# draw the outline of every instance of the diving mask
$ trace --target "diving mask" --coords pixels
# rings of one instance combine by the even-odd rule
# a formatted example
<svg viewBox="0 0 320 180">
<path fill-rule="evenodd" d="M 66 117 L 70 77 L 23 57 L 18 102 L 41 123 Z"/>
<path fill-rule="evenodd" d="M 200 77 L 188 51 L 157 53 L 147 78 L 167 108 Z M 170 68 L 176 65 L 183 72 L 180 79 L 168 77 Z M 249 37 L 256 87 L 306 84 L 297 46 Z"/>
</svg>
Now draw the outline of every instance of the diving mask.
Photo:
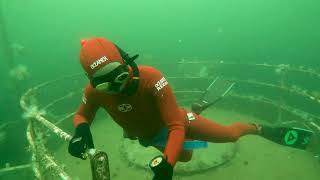
<svg viewBox="0 0 320 180">
<path fill-rule="evenodd" d="M 127 66 L 128 65 L 122 64 L 110 71 L 102 75 L 100 75 L 101 73 L 92 78 L 91 79 L 91 83 L 94 88 L 100 91 L 111 92 L 120 92 L 124 89 L 125 83 L 129 78 L 129 70 Z"/>
</svg>

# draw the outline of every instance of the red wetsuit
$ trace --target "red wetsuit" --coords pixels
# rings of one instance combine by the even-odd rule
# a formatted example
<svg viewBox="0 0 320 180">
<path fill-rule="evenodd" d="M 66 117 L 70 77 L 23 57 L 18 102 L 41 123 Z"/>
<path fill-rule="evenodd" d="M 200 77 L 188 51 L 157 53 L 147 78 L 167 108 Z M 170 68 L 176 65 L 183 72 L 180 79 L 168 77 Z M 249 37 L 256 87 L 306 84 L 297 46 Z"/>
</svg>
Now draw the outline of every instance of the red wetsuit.
<svg viewBox="0 0 320 180">
<path fill-rule="evenodd" d="M 177 161 L 182 150 L 182 147 L 185 137 L 189 138 L 214 142 L 227 142 L 234 141 L 241 136 L 250 133 L 255 133 L 257 129 L 252 125 L 237 123 L 231 126 L 223 126 L 208 120 L 198 115 L 194 114 L 196 120 L 189 122 L 186 115 L 187 111 L 177 105 L 175 97 L 170 86 L 163 76 L 160 71 L 152 67 L 146 66 L 138 66 L 140 75 L 140 79 L 138 89 L 136 93 L 130 96 L 123 94 L 112 95 L 96 91 L 90 84 L 86 86 L 82 104 L 80 105 L 79 109 L 74 118 L 74 125 L 76 126 L 81 123 L 86 122 L 91 123 L 97 111 L 100 107 L 105 109 L 115 122 L 120 125 L 129 136 L 135 136 L 141 139 L 152 139 L 158 133 L 161 128 L 168 127 L 168 138 L 164 154 L 170 164 L 174 166 Z M 132 77 L 132 71 L 130 68 L 130 73 Z"/>
</svg>

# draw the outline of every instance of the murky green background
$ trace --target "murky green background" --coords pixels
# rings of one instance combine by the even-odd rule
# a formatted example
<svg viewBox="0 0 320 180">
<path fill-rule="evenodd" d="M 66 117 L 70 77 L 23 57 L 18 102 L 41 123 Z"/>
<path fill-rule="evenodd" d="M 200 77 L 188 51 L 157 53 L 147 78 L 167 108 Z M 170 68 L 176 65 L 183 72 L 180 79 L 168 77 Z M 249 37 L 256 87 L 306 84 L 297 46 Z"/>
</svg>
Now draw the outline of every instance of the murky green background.
<svg viewBox="0 0 320 180">
<path fill-rule="evenodd" d="M 44 81 L 71 74 L 77 73 L 82 71 L 78 62 L 79 44 L 80 39 L 98 36 L 107 37 L 129 52 L 136 53 L 153 60 L 164 62 L 178 61 L 182 59 L 205 60 L 220 60 L 226 62 L 288 64 L 296 66 L 308 66 L 319 70 L 320 51 L 320 1 L 313 0 L 182 0 L 67 0 L 46 1 L 42 0 L 0 0 L 0 97 L 0 125 L 9 122 L 15 122 L 2 130 L 0 137 L 0 168 L 4 167 L 7 162 L 13 166 L 30 162 L 30 154 L 26 152 L 27 144 L 25 137 L 26 122 L 21 117 L 21 112 L 18 102 L 21 94 L 31 87 Z M 20 80 L 10 75 L 10 71 L 20 65 L 25 68 L 26 76 Z M 315 84 L 316 89 L 320 89 L 319 84 Z"/>
</svg>

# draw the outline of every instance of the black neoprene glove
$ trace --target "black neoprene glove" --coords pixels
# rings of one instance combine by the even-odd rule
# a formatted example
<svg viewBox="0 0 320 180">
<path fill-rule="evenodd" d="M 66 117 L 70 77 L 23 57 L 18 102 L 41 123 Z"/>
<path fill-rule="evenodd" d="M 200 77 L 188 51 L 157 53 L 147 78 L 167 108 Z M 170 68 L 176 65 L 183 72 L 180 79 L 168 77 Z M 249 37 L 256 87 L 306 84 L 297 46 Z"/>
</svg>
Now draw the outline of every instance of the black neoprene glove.
<svg viewBox="0 0 320 180">
<path fill-rule="evenodd" d="M 163 156 L 157 156 L 150 161 L 149 165 L 153 172 L 154 172 L 154 176 L 152 180 L 172 180 L 173 172 L 173 168 L 167 161 Z"/>
<path fill-rule="evenodd" d="M 87 149 L 91 149 L 94 148 L 93 140 L 92 137 L 89 125 L 88 123 L 82 123 L 78 125 L 75 130 L 75 134 L 69 143 L 68 151 L 72 156 L 77 157 L 82 159 L 86 159 L 85 153 Z"/>
</svg>

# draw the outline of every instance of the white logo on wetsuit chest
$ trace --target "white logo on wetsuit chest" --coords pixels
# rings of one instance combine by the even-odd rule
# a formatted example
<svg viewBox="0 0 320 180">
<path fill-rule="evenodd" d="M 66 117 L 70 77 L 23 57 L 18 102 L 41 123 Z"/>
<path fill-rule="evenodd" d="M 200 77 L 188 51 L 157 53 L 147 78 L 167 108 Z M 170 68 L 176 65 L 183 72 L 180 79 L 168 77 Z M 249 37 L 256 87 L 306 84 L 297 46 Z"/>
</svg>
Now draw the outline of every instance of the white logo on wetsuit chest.
<svg viewBox="0 0 320 180">
<path fill-rule="evenodd" d="M 109 59 L 105 56 L 102 57 L 94 62 L 90 65 L 91 69 L 93 69 L 100 65 L 101 64 L 107 61 Z"/>
<path fill-rule="evenodd" d="M 132 106 L 129 104 L 121 104 L 118 106 L 118 110 L 121 112 L 128 112 L 132 110 Z"/>
<path fill-rule="evenodd" d="M 168 84 L 167 80 L 163 77 L 155 84 L 156 89 L 159 91 Z"/>
</svg>

